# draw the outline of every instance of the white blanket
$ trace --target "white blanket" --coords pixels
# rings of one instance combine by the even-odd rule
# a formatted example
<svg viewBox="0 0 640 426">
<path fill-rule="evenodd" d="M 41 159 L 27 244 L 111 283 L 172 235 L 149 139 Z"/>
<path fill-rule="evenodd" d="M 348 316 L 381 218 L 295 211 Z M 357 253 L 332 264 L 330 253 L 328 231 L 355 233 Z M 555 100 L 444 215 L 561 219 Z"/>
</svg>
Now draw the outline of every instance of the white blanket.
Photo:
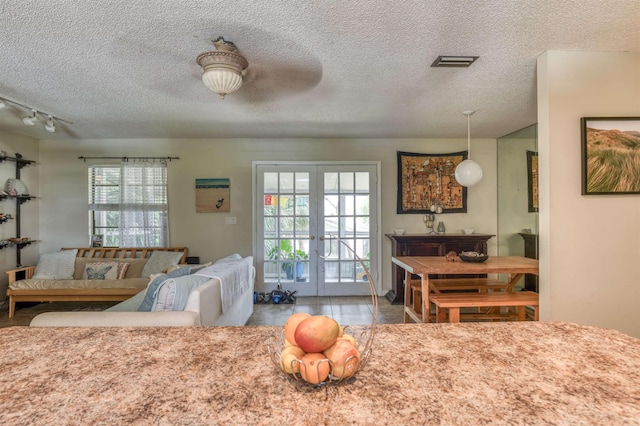
<svg viewBox="0 0 640 426">
<path fill-rule="evenodd" d="M 238 260 L 226 260 L 217 262 L 211 266 L 200 270 L 192 274 L 212 278 L 216 278 L 220 281 L 221 291 L 221 299 L 222 312 L 225 313 L 235 302 L 240 296 L 252 287 L 253 283 L 253 260 L 252 256 L 248 256 Z"/>
</svg>

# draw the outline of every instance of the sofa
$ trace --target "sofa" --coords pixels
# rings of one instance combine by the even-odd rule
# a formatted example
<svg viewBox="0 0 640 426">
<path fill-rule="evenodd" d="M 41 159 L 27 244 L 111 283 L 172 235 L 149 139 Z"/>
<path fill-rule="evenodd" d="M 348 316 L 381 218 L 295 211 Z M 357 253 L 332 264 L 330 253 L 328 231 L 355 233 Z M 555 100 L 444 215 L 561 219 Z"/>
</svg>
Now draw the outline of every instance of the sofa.
<svg viewBox="0 0 640 426">
<path fill-rule="evenodd" d="M 187 247 L 159 247 L 157 248 L 62 248 L 59 252 L 41 254 L 36 265 L 23 267 L 5 272 L 8 277 L 9 317 L 14 317 L 16 302 L 100 301 L 122 301 L 130 298 L 145 289 L 152 274 L 156 274 L 171 267 L 185 262 L 188 252 Z"/>
<path fill-rule="evenodd" d="M 50 312 L 41 314 L 33 318 L 30 325 L 39 327 L 84 326 L 100 327 L 157 326 L 241 326 L 245 324 L 253 312 L 253 292 L 255 276 L 252 256 L 243 258 L 239 255 L 235 254 L 214 262 L 211 266 L 202 267 L 185 265 L 150 280 L 146 290 L 102 312 Z"/>
</svg>

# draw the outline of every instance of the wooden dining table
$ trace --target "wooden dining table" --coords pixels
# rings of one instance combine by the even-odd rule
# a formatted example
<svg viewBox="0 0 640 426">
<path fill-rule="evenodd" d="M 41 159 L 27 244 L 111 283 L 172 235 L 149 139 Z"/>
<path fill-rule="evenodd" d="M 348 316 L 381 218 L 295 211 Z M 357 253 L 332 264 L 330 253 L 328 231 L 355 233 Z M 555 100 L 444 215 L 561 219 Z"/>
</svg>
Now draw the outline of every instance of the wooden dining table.
<svg viewBox="0 0 640 426">
<path fill-rule="evenodd" d="M 473 276 L 491 274 L 508 274 L 508 280 L 505 292 L 513 292 L 516 285 L 523 275 L 528 273 L 538 275 L 539 271 L 539 265 L 538 260 L 519 256 L 490 256 L 485 262 L 464 262 L 458 258 L 454 261 L 448 261 L 445 256 L 400 256 L 392 258 L 392 262 L 405 270 L 404 302 L 405 322 L 412 320 L 416 322 L 429 322 L 430 303 L 429 296 L 430 292 L 437 291 L 430 281 L 434 276 L 451 275 L 457 276 L 464 275 Z M 411 305 L 410 283 L 412 274 L 420 276 L 421 280 L 421 313 L 416 312 Z"/>
</svg>

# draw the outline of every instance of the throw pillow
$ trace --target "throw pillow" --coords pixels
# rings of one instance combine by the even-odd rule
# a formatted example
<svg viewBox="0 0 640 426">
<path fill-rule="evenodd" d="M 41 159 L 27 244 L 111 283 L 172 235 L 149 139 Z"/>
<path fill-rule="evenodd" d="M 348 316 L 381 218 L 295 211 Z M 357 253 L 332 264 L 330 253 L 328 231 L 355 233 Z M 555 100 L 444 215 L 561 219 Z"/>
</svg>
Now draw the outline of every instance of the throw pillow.
<svg viewBox="0 0 640 426">
<path fill-rule="evenodd" d="M 92 262 L 85 264 L 85 269 L 83 275 L 83 279 L 88 280 L 114 280 L 118 279 L 118 262 Z"/>
<path fill-rule="evenodd" d="M 152 308 L 154 300 L 157 290 L 161 283 L 170 278 L 175 278 L 186 275 L 190 274 L 190 267 L 184 267 L 175 270 L 167 274 L 162 274 L 158 276 L 151 280 L 147 288 L 147 290 L 144 299 L 137 310 L 140 311 L 150 312 Z"/>
<path fill-rule="evenodd" d="M 174 265 L 170 266 L 165 273 L 169 273 L 177 269 L 185 267 L 189 267 L 190 269 L 190 273 L 192 274 L 201 269 L 211 266 L 213 263 L 212 261 L 204 264 L 193 264 L 185 265 L 187 264 Z"/>
<path fill-rule="evenodd" d="M 36 279 L 55 279 L 60 280 L 69 279 L 73 279 L 73 276 L 75 268 L 75 261 L 77 254 L 77 250 L 64 250 L 57 252 L 41 254 L 36 266 L 33 278 Z"/>
<path fill-rule="evenodd" d="M 230 261 L 241 260 L 242 258 L 241 254 L 235 253 L 219 259 L 214 262 L 214 264 L 216 264 L 225 263 Z"/>
<path fill-rule="evenodd" d="M 141 274 L 141 277 L 148 278 L 152 274 L 163 272 L 173 265 L 177 265 L 183 256 L 183 252 L 154 251 L 148 259 Z"/>
<path fill-rule="evenodd" d="M 124 279 L 129 268 L 130 264 L 131 263 L 119 262 L 117 271 L 118 271 L 117 275 L 117 279 Z"/>
<path fill-rule="evenodd" d="M 118 266 L 116 277 L 114 279 L 120 280 L 125 278 L 126 275 L 129 268 L 130 263 L 126 262 L 103 262 L 97 262 L 92 259 L 84 259 L 90 262 L 82 262 L 82 271 L 79 277 L 76 278 L 78 271 L 78 261 L 76 258 L 76 271 L 73 275 L 74 279 L 83 280 L 92 279 L 88 277 L 87 266 L 91 266 L 93 272 L 95 272 L 96 268 L 100 266 L 100 264 L 106 263 L 110 265 L 112 263 L 116 263 Z M 111 271 L 109 271 L 109 277 L 113 276 L 112 275 Z M 113 279 L 111 278 L 104 278 L 107 279 Z M 95 265 L 98 264 L 98 266 Z"/>
<path fill-rule="evenodd" d="M 167 279 L 162 282 L 157 292 L 152 309 L 152 311 L 183 311 L 193 290 L 199 287 L 210 279 L 209 277 L 190 275 L 182 277 Z"/>
</svg>

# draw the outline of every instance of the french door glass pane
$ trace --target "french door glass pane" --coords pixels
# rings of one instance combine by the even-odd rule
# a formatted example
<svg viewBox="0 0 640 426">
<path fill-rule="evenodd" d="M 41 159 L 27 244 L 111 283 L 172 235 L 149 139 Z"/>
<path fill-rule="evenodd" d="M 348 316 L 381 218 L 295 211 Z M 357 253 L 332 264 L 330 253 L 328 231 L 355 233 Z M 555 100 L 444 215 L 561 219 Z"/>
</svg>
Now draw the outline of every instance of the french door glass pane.
<svg viewBox="0 0 640 426">
<path fill-rule="evenodd" d="M 263 188 L 264 194 L 264 205 L 263 209 L 264 221 L 264 270 L 265 282 L 307 282 L 309 275 L 309 237 L 310 233 L 309 206 L 309 172 L 265 172 Z"/>
<path fill-rule="evenodd" d="M 370 256 L 370 203 L 369 184 L 370 174 L 366 172 L 324 172 L 324 231 L 327 236 L 337 235 L 366 262 Z M 329 237 L 328 244 L 325 244 L 325 256 L 326 254 L 324 277 L 325 283 L 337 284 L 341 283 L 346 284 L 364 280 L 365 275 L 362 267 L 348 248 Z"/>
</svg>

